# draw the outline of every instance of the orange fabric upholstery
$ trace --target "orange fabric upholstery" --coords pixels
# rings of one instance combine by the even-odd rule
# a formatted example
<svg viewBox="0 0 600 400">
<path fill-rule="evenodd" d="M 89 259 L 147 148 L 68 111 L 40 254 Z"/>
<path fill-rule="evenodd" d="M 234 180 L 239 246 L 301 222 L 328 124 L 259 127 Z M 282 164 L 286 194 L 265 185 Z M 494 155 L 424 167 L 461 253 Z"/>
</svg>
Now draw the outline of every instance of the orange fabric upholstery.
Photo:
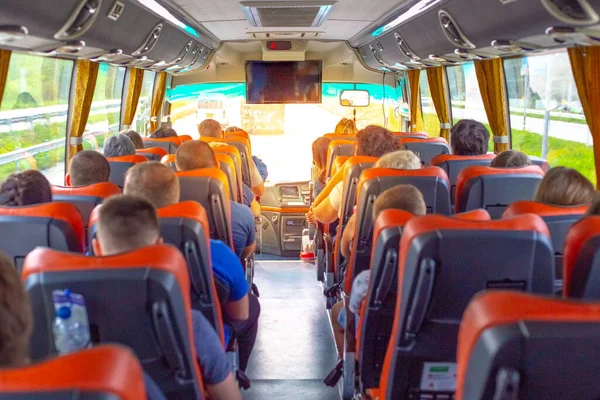
<svg viewBox="0 0 600 400">
<path fill-rule="evenodd" d="M 168 154 L 168 153 L 165 149 L 158 147 L 149 147 L 151 148 L 138 149 L 136 150 L 136 154 L 144 156 L 146 156 L 150 159 L 160 159 L 164 156 Z"/>
<path fill-rule="evenodd" d="M 491 221 L 491 216 L 487 211 L 483 209 L 477 209 L 466 212 L 453 215 L 453 218 L 466 221 Z"/>
<path fill-rule="evenodd" d="M 178 136 L 182 143 L 184 142 L 193 140 L 193 138 L 189 135 L 178 135 Z"/>
<path fill-rule="evenodd" d="M 333 133 L 330 133 L 323 135 L 323 137 L 328 138 L 332 140 L 354 141 L 356 137 L 356 135 L 339 134 Z"/>
<path fill-rule="evenodd" d="M 399 138 L 419 138 L 428 139 L 429 137 L 428 133 L 424 132 L 392 132 L 394 136 L 395 136 Z"/>
<path fill-rule="evenodd" d="M 76 187 L 52 186 L 52 190 L 53 196 L 89 196 L 105 198 L 115 195 L 121 194 L 121 191 L 118 186 L 110 182 L 103 182 L 95 184 Z"/>
<path fill-rule="evenodd" d="M 243 194 L 241 185 L 242 181 L 237 179 L 236 169 L 236 165 L 230 155 L 226 153 L 215 153 L 215 158 L 218 163 L 220 168 L 226 175 L 228 179 L 228 183 L 231 193 L 231 198 L 235 201 L 239 203 L 243 203 Z"/>
<path fill-rule="evenodd" d="M 336 175 L 337 171 L 341 169 L 345 162 L 353 156 L 339 156 L 335 158 L 335 160 L 333 166 L 332 165 L 331 175 Z"/>
<path fill-rule="evenodd" d="M 456 193 L 456 183 L 459 173 L 468 166 L 475 165 L 480 165 L 489 166 L 491 162 L 495 157 L 495 154 L 488 154 L 476 156 L 462 156 L 450 154 L 441 154 L 432 158 L 429 164 L 433 166 L 437 166 L 445 170 L 448 175 L 451 185 L 451 198 L 452 204 L 454 204 Z"/>
<path fill-rule="evenodd" d="M 109 163 L 115 162 L 130 163 L 135 164 L 148 161 L 149 160 L 145 157 L 140 155 L 135 154 L 137 155 L 132 155 L 116 157 L 110 157 L 106 159 L 110 162 Z"/>
<path fill-rule="evenodd" d="M 251 187 L 251 169 L 253 161 L 252 158 L 251 146 L 249 140 L 238 136 L 231 137 L 217 138 L 206 137 L 202 137 L 199 139 L 207 143 L 216 142 L 227 144 L 237 149 L 240 159 L 241 174 L 243 181 L 247 186 Z M 216 147 L 214 151 L 221 147 Z"/>
<path fill-rule="evenodd" d="M 428 137 L 424 138 L 406 137 L 402 137 L 401 135 L 400 139 L 400 143 L 402 144 L 411 143 L 440 143 L 448 145 L 447 141 L 442 137 L 436 137 L 430 138 Z M 411 134 L 411 136 L 413 135 L 415 134 Z"/>
<path fill-rule="evenodd" d="M 225 197 L 229 198 L 230 188 L 229 190 L 228 180 L 226 176 L 220 169 L 214 168 L 205 168 L 205 169 L 185 171 L 178 171 L 177 174 L 180 177 L 200 177 L 211 178 L 215 179 L 219 181 L 223 184 L 225 192 Z"/>
<path fill-rule="evenodd" d="M 171 167 L 175 170 L 177 170 L 176 165 L 176 155 L 174 154 L 168 154 L 161 158 L 160 162 Z"/>
<path fill-rule="evenodd" d="M 563 293 L 565 297 L 581 297 L 584 295 L 587 282 L 591 277 L 592 272 L 594 255 L 597 250 L 597 246 L 591 242 L 600 236 L 600 216 L 591 216 L 583 219 L 571 227 L 566 238 L 564 248 L 563 278 L 564 282 Z"/>
<path fill-rule="evenodd" d="M 465 156 L 450 154 L 441 154 L 431 159 L 431 165 L 438 166 L 444 162 L 448 162 L 468 160 L 472 160 L 476 161 L 481 160 L 489 160 L 488 165 L 496 156 L 496 154 L 488 154 L 473 156 Z"/>
<path fill-rule="evenodd" d="M 506 291 L 491 291 L 481 293 L 473 299 L 466 309 L 460 324 L 457 352 L 457 362 L 458 366 L 456 399 L 463 399 L 467 377 L 467 368 L 469 364 L 469 360 L 476 344 L 487 329 L 497 326 L 518 323 L 522 321 L 541 322 L 582 322 L 600 322 L 600 305 L 566 301 L 548 297 L 535 296 L 518 292 Z M 552 383 L 548 381 L 548 390 L 551 391 Z M 560 364 L 560 359 L 555 361 Z"/>
<path fill-rule="evenodd" d="M 391 337 L 389 342 L 383 367 L 380 386 L 382 399 L 391 399 L 394 386 L 401 383 L 393 381 L 397 366 L 396 354 L 401 340 L 407 340 L 405 335 L 400 332 L 406 329 L 408 304 L 403 304 L 403 300 L 414 301 L 406 294 L 402 294 L 405 287 L 405 278 L 414 279 L 418 259 L 417 250 L 411 251 L 414 241 L 429 234 L 435 235 L 439 244 L 439 238 L 444 231 L 451 233 L 463 231 L 482 232 L 506 231 L 511 233 L 520 232 L 529 232 L 533 233 L 532 245 L 541 246 L 544 235 L 549 243 L 550 235 L 548 229 L 541 217 L 531 214 L 527 214 L 504 220 L 480 221 L 465 221 L 437 215 L 429 215 L 412 219 L 408 222 L 404 228 L 400 244 L 398 271 L 398 291 L 394 322 Z M 548 293 L 553 291 L 552 283 L 544 281 L 544 287 Z M 552 262 L 550 245 L 548 242 L 548 252 L 547 256 Z M 442 273 L 436 268 L 436 276 Z M 520 271 L 520 273 L 532 273 L 532 271 Z M 414 338 L 413 345 L 418 342 L 418 338 Z M 539 263 L 543 262 L 546 258 L 540 258 Z M 446 328 L 450 334 L 450 324 Z M 524 240 L 519 237 L 513 240 Z M 434 252 L 443 251 L 437 248 Z M 418 251 L 424 251 L 421 246 Z M 451 289 L 445 287 L 445 292 Z M 439 301 L 447 300 L 442 297 Z M 533 263 L 533 255 L 532 260 L 527 262 Z"/>
<path fill-rule="evenodd" d="M 237 131 L 231 132 L 225 132 L 225 137 L 240 137 L 244 138 L 250 142 L 250 138 L 249 134 L 245 131 L 241 130 Z"/>
<path fill-rule="evenodd" d="M 524 201 L 526 200 L 513 203 L 507 208 L 503 215 L 504 218 L 509 218 L 518 215 L 531 213 L 542 216 L 557 216 L 577 214 L 585 214 L 590 205 L 588 204 L 577 206 L 560 206 L 550 205 L 533 201 Z"/>
<path fill-rule="evenodd" d="M 47 218 L 62 221 L 68 224 L 73 230 L 76 239 L 77 247 L 74 251 L 84 252 L 85 246 L 85 230 L 83 221 L 81 215 L 76 207 L 67 203 L 54 202 L 50 203 L 45 203 L 31 206 L 17 207 L 0 207 L 0 217 L 16 217 L 39 218 Z"/>
<path fill-rule="evenodd" d="M 350 156 L 354 155 L 354 141 L 350 140 L 332 140 L 328 147 L 326 162 L 326 173 L 327 177 L 332 177 L 332 172 L 333 164 L 336 157 L 341 156 Z"/>
<path fill-rule="evenodd" d="M 105 393 L 116 396 L 122 400 L 138 400 L 146 398 L 146 392 L 143 377 L 143 370 L 135 355 L 127 347 L 115 345 L 104 345 L 58 357 L 52 358 L 46 361 L 20 368 L 8 369 L 0 369 L 0 393 L 28 394 L 32 396 L 36 393 L 45 394 L 62 391 L 91 392 Z M 70 394 L 64 397 L 71 399 Z"/>
<path fill-rule="evenodd" d="M 155 139 L 148 138 L 142 139 L 146 147 L 158 147 L 162 148 L 170 154 L 174 154 L 179 146 L 184 142 L 178 137 L 169 137 L 165 138 L 161 138 Z"/>
</svg>

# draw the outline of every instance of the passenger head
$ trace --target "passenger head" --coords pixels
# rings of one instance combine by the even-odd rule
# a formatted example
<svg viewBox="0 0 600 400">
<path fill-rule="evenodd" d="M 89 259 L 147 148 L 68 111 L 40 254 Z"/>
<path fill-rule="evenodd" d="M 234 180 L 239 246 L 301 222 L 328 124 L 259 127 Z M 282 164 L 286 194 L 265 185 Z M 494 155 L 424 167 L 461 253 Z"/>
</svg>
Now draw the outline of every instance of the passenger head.
<svg viewBox="0 0 600 400">
<path fill-rule="evenodd" d="M 550 205 L 567 206 L 581 205 L 592 201 L 596 192 L 592 183 L 580 173 L 574 169 L 563 167 L 562 166 L 552 168 L 546 173 L 539 186 L 535 197 L 535 201 Z"/>
<path fill-rule="evenodd" d="M 162 243 L 156 209 L 147 200 L 133 196 L 120 195 L 111 197 L 104 201 L 99 211 L 99 218 L 97 224 L 97 238 L 93 240 L 93 247 L 96 255 L 107 256 L 128 252 L 147 246 Z"/>
<path fill-rule="evenodd" d="M 43 203 L 47 203 L 52 201 L 52 192 L 50 183 L 43 174 L 35 170 L 28 170 L 23 172 L 11 174 L 0 186 L 0 206 L 28 206 Z"/>
<path fill-rule="evenodd" d="M 477 121 L 469 119 L 463 119 L 451 128 L 451 140 L 452 152 L 456 155 L 467 156 L 482 155 L 488 152 L 490 134 L 484 125 Z"/>
<path fill-rule="evenodd" d="M 600 216 L 600 193 L 598 192 L 597 191 L 586 213 L 586 216 Z"/>
<path fill-rule="evenodd" d="M 326 171 L 327 155 L 329 144 L 331 143 L 331 139 L 323 137 L 319 137 L 312 143 L 313 163 L 317 167 L 318 171 L 317 179 L 323 183 L 325 183 L 326 175 Z"/>
<path fill-rule="evenodd" d="M 404 210 L 416 216 L 421 216 L 426 214 L 426 205 L 422 194 L 415 186 L 402 184 L 393 187 L 380 194 L 375 201 L 373 207 L 373 221 L 377 218 L 382 211 L 390 209 Z"/>
<path fill-rule="evenodd" d="M 358 130 L 354 121 L 350 119 L 342 118 L 338 123 L 335 128 L 335 132 L 333 133 L 340 134 L 355 135 L 358 131 Z"/>
<path fill-rule="evenodd" d="M 225 129 L 226 134 L 227 133 L 235 132 L 239 131 L 241 131 L 243 130 L 235 126 L 230 126 Z"/>
<path fill-rule="evenodd" d="M 136 151 L 136 147 L 129 137 L 123 134 L 119 133 L 119 134 L 109 137 L 104 144 L 104 154 L 106 158 L 134 155 Z"/>
<path fill-rule="evenodd" d="M 28 362 L 29 356 L 29 343 L 33 325 L 33 318 L 32 311 L 29 299 L 20 278 L 20 276 L 12 262 L 0 253 L 0 364 L 0 368 L 12 368 L 22 366 Z"/>
<path fill-rule="evenodd" d="M 198 132 L 201 137 L 205 137 L 222 138 L 223 136 L 223 131 L 220 123 L 213 119 L 207 119 L 203 121 L 198 125 Z"/>
<path fill-rule="evenodd" d="M 166 126 L 162 126 L 153 132 L 149 137 L 149 138 L 154 139 L 159 139 L 173 137 L 178 137 L 178 136 L 177 132 L 173 129 Z"/>
<path fill-rule="evenodd" d="M 176 166 L 179 171 L 185 171 L 197 169 L 212 168 L 217 166 L 215 155 L 209 144 L 198 140 L 184 142 L 177 150 L 176 155 Z"/>
<path fill-rule="evenodd" d="M 404 170 L 409 170 L 420 169 L 422 166 L 421 161 L 417 155 L 413 152 L 409 150 L 400 150 L 394 152 L 388 153 L 384 155 L 376 162 L 375 167 L 378 168 L 386 168 Z"/>
<path fill-rule="evenodd" d="M 370 125 L 358 132 L 355 139 L 355 155 L 361 156 L 380 157 L 385 154 L 398 150 L 399 148 L 398 142 L 391 132 L 380 126 Z"/>
<path fill-rule="evenodd" d="M 179 202 L 180 192 L 179 181 L 177 176 L 173 169 L 158 162 L 144 162 L 133 166 L 127 171 L 125 181 L 123 192 L 125 195 L 138 197 L 146 200 L 152 204 L 155 208 L 162 208 Z"/>
<path fill-rule="evenodd" d="M 85 150 L 76 154 L 72 159 L 70 163 L 69 173 L 66 177 L 67 186 L 84 186 L 109 181 L 110 173 L 110 166 L 105 156 L 98 152 L 90 150 Z"/>
<path fill-rule="evenodd" d="M 130 139 L 133 143 L 136 149 L 144 149 L 144 144 L 142 139 L 140 135 L 135 131 L 130 129 L 131 130 L 127 130 L 120 132 L 123 134 L 130 138 Z"/>
<path fill-rule="evenodd" d="M 531 165 L 532 163 L 529 157 L 524 153 L 518 151 L 512 150 L 506 150 L 495 157 L 492 161 L 490 165 L 491 167 L 500 168 L 516 168 Z"/>
</svg>

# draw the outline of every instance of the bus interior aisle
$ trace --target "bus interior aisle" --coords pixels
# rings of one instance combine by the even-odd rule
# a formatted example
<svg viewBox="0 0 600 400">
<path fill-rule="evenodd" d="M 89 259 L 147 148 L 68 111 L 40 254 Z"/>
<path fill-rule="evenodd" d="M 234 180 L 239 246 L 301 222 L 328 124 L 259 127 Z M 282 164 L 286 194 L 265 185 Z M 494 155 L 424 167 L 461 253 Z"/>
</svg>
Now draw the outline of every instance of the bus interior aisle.
<svg viewBox="0 0 600 400">
<path fill-rule="evenodd" d="M 255 281 L 260 291 L 261 314 L 257 339 L 248 368 L 248 374 L 252 384 L 251 388 L 242 395 L 247 400 L 292 398 L 298 400 L 311 399 L 328 400 L 339 399 L 338 389 L 325 386 L 322 381 L 336 361 L 336 352 L 327 315 L 323 310 L 323 304 L 321 286 L 315 282 L 314 265 L 292 259 L 259 256 L 255 265 Z"/>
</svg>

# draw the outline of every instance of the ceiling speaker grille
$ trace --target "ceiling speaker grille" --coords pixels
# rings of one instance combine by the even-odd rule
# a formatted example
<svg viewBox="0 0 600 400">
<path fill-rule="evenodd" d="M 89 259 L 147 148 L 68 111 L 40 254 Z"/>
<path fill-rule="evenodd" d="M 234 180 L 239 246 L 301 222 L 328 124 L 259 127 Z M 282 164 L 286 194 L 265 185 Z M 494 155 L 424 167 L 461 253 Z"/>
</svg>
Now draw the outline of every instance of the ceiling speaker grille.
<svg viewBox="0 0 600 400">
<path fill-rule="evenodd" d="M 258 27 L 289 27 L 293 28 L 310 27 L 316 27 L 321 26 L 326 19 L 332 8 L 334 2 L 321 1 L 319 2 L 310 1 L 311 2 L 242 2 L 241 4 L 251 25 Z"/>
</svg>

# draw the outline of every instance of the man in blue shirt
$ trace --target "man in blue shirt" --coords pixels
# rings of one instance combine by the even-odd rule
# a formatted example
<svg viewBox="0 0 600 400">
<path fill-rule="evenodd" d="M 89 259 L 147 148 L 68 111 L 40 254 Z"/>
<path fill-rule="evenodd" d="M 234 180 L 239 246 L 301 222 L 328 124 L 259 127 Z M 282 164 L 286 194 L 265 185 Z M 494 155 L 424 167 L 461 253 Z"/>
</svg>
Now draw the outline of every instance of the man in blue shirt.
<svg viewBox="0 0 600 400">
<path fill-rule="evenodd" d="M 238 342 L 240 369 L 245 370 L 257 335 L 260 306 L 258 300 L 254 295 L 250 294 L 243 267 L 238 256 L 226 245 L 220 241 L 210 239 L 210 245 L 211 259 L 214 277 L 227 291 L 228 297 L 221 305 L 225 322 L 233 329 Z M 180 193 L 178 177 L 171 168 L 157 162 L 144 162 L 136 165 L 129 169 L 126 176 L 124 188 L 124 194 L 139 197 L 148 201 L 157 208 L 165 207 L 179 202 Z M 232 214 L 232 221 L 236 218 Z M 226 336 L 230 333 L 226 329 Z"/>
</svg>

